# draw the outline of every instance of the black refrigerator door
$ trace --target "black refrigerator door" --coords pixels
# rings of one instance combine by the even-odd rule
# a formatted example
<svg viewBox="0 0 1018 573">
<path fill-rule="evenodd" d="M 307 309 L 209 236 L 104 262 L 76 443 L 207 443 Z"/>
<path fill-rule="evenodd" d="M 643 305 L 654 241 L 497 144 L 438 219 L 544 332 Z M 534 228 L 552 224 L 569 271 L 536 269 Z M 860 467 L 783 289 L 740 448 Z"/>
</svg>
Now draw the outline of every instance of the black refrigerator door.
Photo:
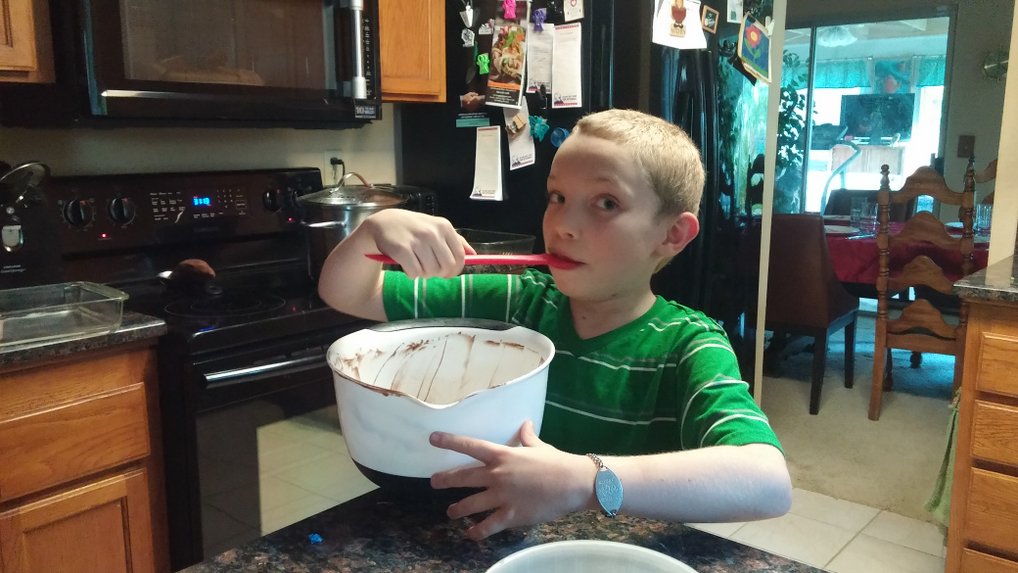
<svg viewBox="0 0 1018 573">
<path fill-rule="evenodd" d="M 469 200 L 474 175 L 476 128 L 455 126 L 460 111 L 459 96 L 472 91 L 483 94 L 487 77 L 474 72 L 475 53 L 473 48 L 463 47 L 460 35 L 464 25 L 458 13 L 464 7 L 458 2 L 448 2 L 446 13 L 447 45 L 447 91 L 450 100 L 443 104 L 403 104 L 397 107 L 400 183 L 434 189 L 438 195 L 438 214 L 449 218 L 456 226 L 535 235 L 535 252 L 543 251 L 541 223 L 546 203 L 546 180 L 555 151 L 549 137 L 535 143 L 536 164 L 512 171 L 508 169 L 508 141 L 502 137 L 504 202 Z M 532 115 L 543 116 L 551 128 L 570 129 L 581 116 L 590 111 L 611 107 L 613 94 L 613 52 L 615 24 L 615 0 L 585 0 L 582 27 L 584 52 L 582 63 L 583 107 L 575 109 L 552 109 L 546 100 L 544 110 L 540 109 L 540 97 L 528 96 L 528 106 Z M 481 22 L 494 17 L 498 3 L 494 0 L 475 1 L 472 6 Z M 487 106 L 482 109 L 491 125 L 505 125 L 503 108 Z M 491 36 L 478 36 L 478 53 L 490 52 Z M 534 0 L 531 10 L 547 6 L 546 0 Z"/>
</svg>

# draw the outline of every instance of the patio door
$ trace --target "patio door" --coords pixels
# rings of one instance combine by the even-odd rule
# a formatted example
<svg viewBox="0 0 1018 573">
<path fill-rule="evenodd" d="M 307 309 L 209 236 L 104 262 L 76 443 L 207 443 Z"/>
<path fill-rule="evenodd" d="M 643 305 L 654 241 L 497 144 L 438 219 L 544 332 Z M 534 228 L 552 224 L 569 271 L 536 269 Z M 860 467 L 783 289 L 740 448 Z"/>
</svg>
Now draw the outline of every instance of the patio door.
<svg viewBox="0 0 1018 573">
<path fill-rule="evenodd" d="M 900 187 L 906 176 L 940 156 L 944 107 L 946 63 L 950 17 L 940 17 L 879 21 L 790 29 L 786 31 L 775 201 L 774 212 L 822 212 L 832 189 L 875 189 L 879 186 L 881 165 L 889 165 L 892 189 Z"/>
</svg>

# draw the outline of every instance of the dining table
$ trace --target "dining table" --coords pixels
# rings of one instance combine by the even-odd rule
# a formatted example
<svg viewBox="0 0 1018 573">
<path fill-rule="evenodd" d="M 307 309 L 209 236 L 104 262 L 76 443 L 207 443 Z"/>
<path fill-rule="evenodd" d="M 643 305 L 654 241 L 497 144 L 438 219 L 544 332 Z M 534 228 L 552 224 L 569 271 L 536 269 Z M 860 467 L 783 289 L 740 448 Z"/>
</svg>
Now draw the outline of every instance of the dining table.
<svg viewBox="0 0 1018 573">
<path fill-rule="evenodd" d="M 578 512 L 544 524 L 505 530 L 479 542 L 466 538 L 465 531 L 474 518 L 450 519 L 444 514 L 449 501 L 441 496 L 410 496 L 377 489 L 184 569 L 185 573 L 276 571 L 289 573 L 372 572 L 483 572 L 508 555 L 536 545 L 565 540 L 602 540 L 633 544 L 662 552 L 684 563 L 700 573 L 752 573 L 756 572 L 821 573 L 820 569 L 679 523 L 620 515 L 610 518 L 593 511 Z"/>
<path fill-rule="evenodd" d="M 830 259 L 837 278 L 847 286 L 874 287 L 879 271 L 879 251 L 877 245 L 876 231 L 855 225 L 838 217 L 825 216 L 825 233 Z M 953 282 L 963 277 L 961 256 L 959 252 L 946 251 L 928 243 L 911 243 L 891 250 L 892 266 L 903 263 L 923 254 L 930 256 L 944 271 L 947 278 Z M 973 264 L 971 272 L 987 267 L 989 242 L 989 236 L 976 235 L 973 247 Z M 892 234 L 899 232 L 905 224 L 901 222 L 890 222 L 889 229 Z M 947 229 L 949 233 L 960 236 L 961 229 L 948 224 Z"/>
</svg>

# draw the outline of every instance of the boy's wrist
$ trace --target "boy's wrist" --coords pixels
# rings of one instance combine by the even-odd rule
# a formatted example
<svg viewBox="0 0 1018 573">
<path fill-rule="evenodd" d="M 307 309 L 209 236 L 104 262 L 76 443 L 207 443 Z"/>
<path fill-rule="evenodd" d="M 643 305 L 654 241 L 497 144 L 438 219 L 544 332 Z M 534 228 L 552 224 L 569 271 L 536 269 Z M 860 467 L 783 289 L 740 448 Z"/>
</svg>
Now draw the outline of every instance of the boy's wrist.
<svg viewBox="0 0 1018 573">
<path fill-rule="evenodd" d="M 606 464 L 599 456 L 593 453 L 589 453 L 585 455 L 592 461 L 596 471 L 592 481 L 595 507 L 601 511 L 606 517 L 614 518 L 621 508 L 623 500 L 623 487 L 619 478 Z"/>
</svg>

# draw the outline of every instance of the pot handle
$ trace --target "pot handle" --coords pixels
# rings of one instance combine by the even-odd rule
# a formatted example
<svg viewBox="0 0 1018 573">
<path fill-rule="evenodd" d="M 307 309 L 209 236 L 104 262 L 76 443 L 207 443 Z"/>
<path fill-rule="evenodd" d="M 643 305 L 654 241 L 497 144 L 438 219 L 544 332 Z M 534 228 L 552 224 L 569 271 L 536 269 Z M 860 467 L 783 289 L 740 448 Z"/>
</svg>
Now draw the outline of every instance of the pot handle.
<svg viewBox="0 0 1018 573">
<path fill-rule="evenodd" d="M 345 174 L 341 179 L 340 185 L 346 185 L 346 180 L 352 176 L 356 176 L 361 182 L 365 187 L 371 188 L 375 186 L 370 183 L 362 176 L 358 173 L 352 171 Z"/>
<path fill-rule="evenodd" d="M 369 330 L 380 332 L 391 332 L 416 328 L 443 327 L 478 328 L 497 331 L 509 330 L 517 325 L 495 320 L 454 317 L 452 318 L 437 318 L 415 319 L 385 322 L 368 327 Z"/>
</svg>

